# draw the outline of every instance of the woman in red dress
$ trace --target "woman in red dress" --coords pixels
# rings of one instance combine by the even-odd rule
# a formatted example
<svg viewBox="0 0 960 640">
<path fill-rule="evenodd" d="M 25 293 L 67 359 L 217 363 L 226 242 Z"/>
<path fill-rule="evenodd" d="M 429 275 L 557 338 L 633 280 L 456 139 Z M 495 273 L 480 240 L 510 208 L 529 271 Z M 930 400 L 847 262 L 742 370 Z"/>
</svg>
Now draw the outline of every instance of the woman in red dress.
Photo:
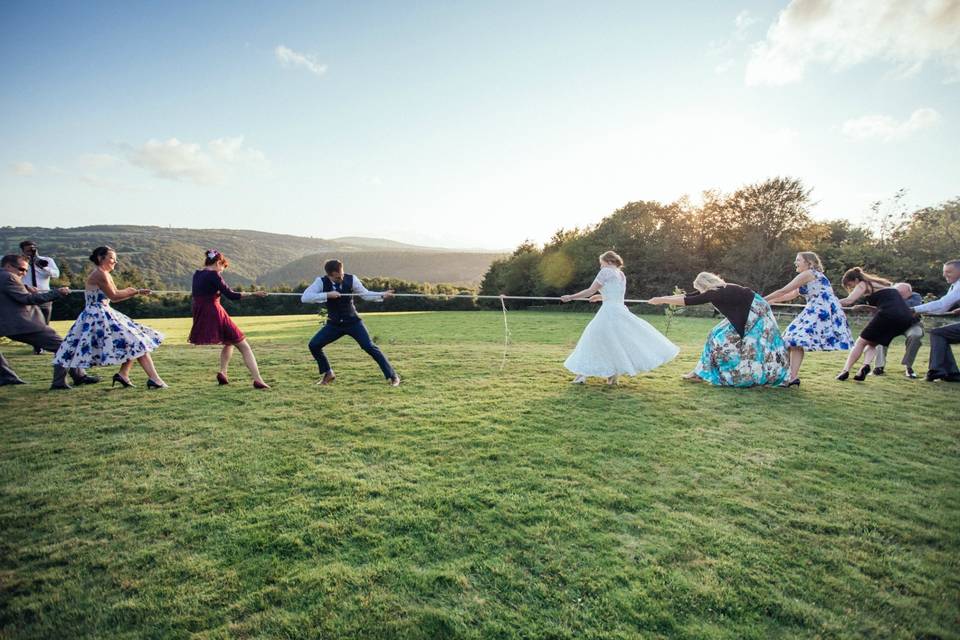
<svg viewBox="0 0 960 640">
<path fill-rule="evenodd" d="M 229 264 L 226 258 L 217 249 L 210 249 L 205 254 L 204 268 L 195 272 L 192 284 L 192 293 L 193 325 L 187 341 L 195 345 L 222 344 L 220 359 L 220 369 L 216 376 L 220 385 L 228 384 L 227 370 L 235 345 L 241 353 L 245 364 L 252 375 L 254 389 L 270 389 L 261 377 L 255 357 L 243 333 L 230 317 L 220 303 L 221 294 L 234 301 L 250 295 L 234 291 L 225 283 L 221 273 Z M 260 291 L 252 294 L 258 297 L 266 296 L 266 292 Z"/>
</svg>

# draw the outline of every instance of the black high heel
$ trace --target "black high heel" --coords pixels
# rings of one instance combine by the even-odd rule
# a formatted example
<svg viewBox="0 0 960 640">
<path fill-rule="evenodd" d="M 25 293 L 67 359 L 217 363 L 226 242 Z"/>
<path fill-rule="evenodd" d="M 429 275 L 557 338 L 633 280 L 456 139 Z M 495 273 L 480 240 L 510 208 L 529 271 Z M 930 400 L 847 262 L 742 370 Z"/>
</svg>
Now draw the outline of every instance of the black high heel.
<svg viewBox="0 0 960 640">
<path fill-rule="evenodd" d="M 848 379 L 849 377 L 849 370 L 841 372 L 839 375 L 836 376 L 836 380 L 840 381 L 844 381 Z"/>
<path fill-rule="evenodd" d="M 114 387 L 119 382 L 124 388 L 128 388 L 133 386 L 131 382 L 127 379 L 123 378 L 119 373 L 115 373 L 112 378 L 112 382 L 111 387 Z"/>
<path fill-rule="evenodd" d="M 799 388 L 801 383 L 801 381 L 799 377 L 798 377 L 789 382 L 786 386 L 789 388 L 795 386 Z"/>
<path fill-rule="evenodd" d="M 868 364 L 864 364 L 861 368 L 857 374 L 853 378 L 854 380 L 863 382 L 869 374 L 871 370 L 871 366 Z"/>
<path fill-rule="evenodd" d="M 164 384 L 160 384 L 148 378 L 146 385 L 148 389 L 158 389 L 165 388 L 169 385 Z"/>
</svg>

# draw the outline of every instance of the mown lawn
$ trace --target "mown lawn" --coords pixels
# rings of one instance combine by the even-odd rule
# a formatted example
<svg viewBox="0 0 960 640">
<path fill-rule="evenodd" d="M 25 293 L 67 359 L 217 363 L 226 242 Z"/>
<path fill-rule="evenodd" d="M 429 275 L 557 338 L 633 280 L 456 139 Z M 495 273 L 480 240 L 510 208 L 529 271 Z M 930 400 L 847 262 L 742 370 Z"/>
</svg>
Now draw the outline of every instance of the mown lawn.
<svg viewBox="0 0 960 640">
<path fill-rule="evenodd" d="M 801 389 L 722 390 L 678 380 L 699 354 L 710 319 L 679 318 L 669 334 L 683 349 L 675 362 L 615 387 L 571 386 L 562 362 L 589 318 L 587 314 L 511 312 L 512 343 L 502 372 L 503 322 L 499 312 L 367 314 L 367 324 L 404 379 L 400 389 L 385 386 L 374 363 L 347 338 L 328 349 L 339 380 L 320 389 L 306 343 L 318 324 L 312 316 L 240 318 L 273 391 L 255 392 L 237 356 L 229 388 L 215 384 L 217 349 L 186 346 L 188 319 L 146 322 L 168 335 L 155 360 L 171 389 L 147 392 L 142 371 L 134 369 L 135 389 L 111 389 L 108 382 L 60 393 L 49 392 L 49 360 L 18 344 L 2 349 L 30 385 L 0 388 L 0 638 L 889 638 L 960 638 L 960 385 L 907 380 L 899 376 L 900 340 L 892 350 L 888 376 L 861 383 L 833 381 L 844 355 L 812 354 L 804 365 Z"/>
</svg>

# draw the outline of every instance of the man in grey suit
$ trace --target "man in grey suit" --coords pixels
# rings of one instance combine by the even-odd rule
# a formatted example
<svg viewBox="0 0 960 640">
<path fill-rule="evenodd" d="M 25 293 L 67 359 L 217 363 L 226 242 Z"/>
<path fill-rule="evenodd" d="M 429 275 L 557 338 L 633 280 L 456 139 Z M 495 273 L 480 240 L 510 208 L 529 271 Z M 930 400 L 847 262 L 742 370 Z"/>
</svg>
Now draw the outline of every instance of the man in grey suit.
<svg viewBox="0 0 960 640">
<path fill-rule="evenodd" d="M 62 288 L 50 291 L 33 293 L 29 292 L 21 280 L 28 267 L 27 259 L 23 256 L 11 254 L 0 258 L 0 336 L 56 353 L 63 339 L 51 328 L 45 324 L 44 317 L 36 305 L 59 298 L 70 293 L 68 288 Z M 54 364 L 51 389 L 68 389 L 72 387 L 66 382 L 67 368 Z M 87 384 L 99 382 L 99 377 L 87 375 L 82 369 L 69 369 L 74 384 Z"/>
<path fill-rule="evenodd" d="M 10 366 L 8 362 L 1 352 L 0 354 L 0 386 L 9 385 L 25 384 L 24 382 Z"/>
</svg>

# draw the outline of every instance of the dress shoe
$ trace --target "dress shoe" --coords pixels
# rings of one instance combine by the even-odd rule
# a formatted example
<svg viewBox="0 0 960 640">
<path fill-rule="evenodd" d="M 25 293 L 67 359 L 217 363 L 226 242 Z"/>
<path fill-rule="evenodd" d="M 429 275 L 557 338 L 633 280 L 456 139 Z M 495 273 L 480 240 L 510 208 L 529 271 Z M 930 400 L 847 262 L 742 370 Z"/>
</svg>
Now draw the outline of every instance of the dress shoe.
<svg viewBox="0 0 960 640">
<path fill-rule="evenodd" d="M 916 374 L 911 367 L 907 367 L 904 372 L 904 376 L 909 379 L 917 379 L 918 376 Z"/>
<path fill-rule="evenodd" d="M 798 377 L 787 383 L 783 386 L 790 388 L 789 387 L 797 386 L 795 387 L 800 387 L 801 381 L 799 377 Z"/>
<path fill-rule="evenodd" d="M 111 387 L 114 387 L 117 383 L 121 384 L 123 388 L 128 388 L 133 386 L 129 379 L 122 377 L 119 373 L 115 373 L 112 378 L 112 382 Z"/>
<path fill-rule="evenodd" d="M 73 378 L 74 385 L 78 385 L 93 384 L 100 382 L 101 378 L 97 376 L 87 375 L 82 376 L 84 377 L 77 378 Z"/>
<path fill-rule="evenodd" d="M 389 385 L 393 387 L 397 387 L 399 386 L 401 381 L 399 376 L 398 375 L 394 375 L 393 377 L 388 379 L 387 381 Z"/>
<path fill-rule="evenodd" d="M 258 389 L 270 389 L 270 386 L 264 383 L 255 380 L 254 382 L 253 380 L 253 388 Z"/>
<path fill-rule="evenodd" d="M 884 375 L 885 371 L 884 367 L 876 367 L 873 371 L 873 375 L 877 376 L 881 376 Z"/>
<path fill-rule="evenodd" d="M 72 388 L 68 383 L 65 382 L 57 384 L 56 383 L 51 385 L 50 390 L 68 390 Z"/>
<path fill-rule="evenodd" d="M 960 382 L 960 375 L 956 374 L 944 374 L 927 371 L 925 378 L 926 382 L 933 382 L 937 380 L 943 380 L 949 382 Z"/>
<path fill-rule="evenodd" d="M 331 371 L 324 374 L 320 381 L 315 384 L 322 386 L 330 384 L 334 382 L 336 378 L 335 374 Z"/>
<path fill-rule="evenodd" d="M 581 385 L 586 383 L 586 376 L 581 375 L 577 375 L 571 382 L 571 384 L 576 384 Z"/>
<path fill-rule="evenodd" d="M 848 379 L 849 377 L 849 371 L 843 371 L 838 375 L 836 376 L 836 380 L 840 381 L 844 381 Z"/>
<path fill-rule="evenodd" d="M 146 385 L 148 389 L 157 389 L 166 388 L 169 386 L 165 383 L 158 383 L 153 380 L 148 378 Z"/>
<path fill-rule="evenodd" d="M 853 379 L 860 382 L 864 381 L 871 370 L 871 366 L 868 364 L 864 364 L 860 369 L 857 374 L 853 376 Z"/>
<path fill-rule="evenodd" d="M 216 376 L 219 385 L 228 385 L 229 381 L 226 375 L 222 372 L 218 372 Z"/>
</svg>

